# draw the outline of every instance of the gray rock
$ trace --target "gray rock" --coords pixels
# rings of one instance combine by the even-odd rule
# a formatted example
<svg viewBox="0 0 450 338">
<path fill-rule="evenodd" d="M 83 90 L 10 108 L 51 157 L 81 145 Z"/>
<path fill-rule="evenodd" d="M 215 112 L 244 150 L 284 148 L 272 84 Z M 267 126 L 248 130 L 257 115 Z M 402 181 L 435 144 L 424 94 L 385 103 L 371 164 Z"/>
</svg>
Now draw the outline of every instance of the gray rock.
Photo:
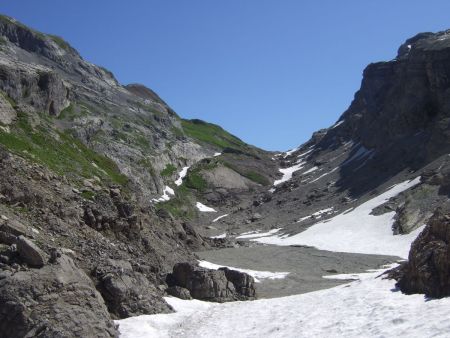
<svg viewBox="0 0 450 338">
<path fill-rule="evenodd" d="M 38 246 L 28 239 L 23 236 L 19 236 L 16 243 L 18 252 L 20 257 L 24 262 L 33 267 L 39 268 L 45 265 L 47 259 L 46 256 L 47 256 Z"/>
<path fill-rule="evenodd" d="M 238 273 L 246 276 L 239 276 L 233 272 L 222 270 L 213 270 L 207 269 L 188 263 L 177 263 L 173 269 L 173 273 L 168 275 L 167 280 L 169 286 L 179 286 L 188 290 L 193 298 L 203 300 L 220 302 L 224 302 L 236 300 L 242 300 L 253 299 L 255 295 L 254 286 L 254 281 L 252 277 L 242 273 Z M 230 278 L 227 278 L 227 273 Z"/>
<path fill-rule="evenodd" d="M 108 338 L 117 336 L 117 332 L 100 295 L 96 290 L 92 282 L 84 272 L 76 266 L 70 258 L 62 255 L 55 264 L 46 266 L 40 269 L 33 269 L 18 272 L 12 275 L 8 273 L 4 274 L 0 280 L 0 337 L 103 337 Z"/>
<path fill-rule="evenodd" d="M 188 289 L 178 286 L 172 286 L 168 288 L 167 288 L 166 292 L 170 295 L 181 299 L 187 300 L 192 299 L 192 297 Z"/>
</svg>

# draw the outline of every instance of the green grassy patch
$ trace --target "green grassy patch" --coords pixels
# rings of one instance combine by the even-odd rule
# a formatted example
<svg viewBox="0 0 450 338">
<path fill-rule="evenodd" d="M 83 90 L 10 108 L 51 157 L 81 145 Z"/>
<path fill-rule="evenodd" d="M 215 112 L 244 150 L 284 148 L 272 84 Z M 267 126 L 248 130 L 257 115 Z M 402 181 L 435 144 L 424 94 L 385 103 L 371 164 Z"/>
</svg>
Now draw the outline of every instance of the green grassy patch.
<svg viewBox="0 0 450 338">
<path fill-rule="evenodd" d="M 231 169 L 240 174 L 240 175 L 245 177 L 256 183 L 260 184 L 264 186 L 267 186 L 271 184 L 270 180 L 266 177 L 252 170 L 246 170 L 238 167 L 228 162 L 224 161 L 223 164 L 227 167 Z"/>
<path fill-rule="evenodd" d="M 96 195 L 94 192 L 87 190 L 83 190 L 85 191 L 81 192 L 81 195 L 84 199 L 93 200 Z"/>
<path fill-rule="evenodd" d="M 191 192 L 186 186 L 182 185 L 175 190 L 175 196 L 170 200 L 166 202 L 158 203 L 157 206 L 158 209 L 164 209 L 171 213 L 174 217 L 185 219 L 193 219 L 197 213 L 197 211 L 194 205 L 193 196 Z"/>
<path fill-rule="evenodd" d="M 205 122 L 197 119 L 191 120 L 181 120 L 182 126 L 185 134 L 192 138 L 204 143 L 210 144 L 219 148 L 223 149 L 227 148 L 244 149 L 248 148 L 248 145 L 241 140 L 235 136 L 229 133 L 217 125 Z"/>
<path fill-rule="evenodd" d="M 168 163 L 165 168 L 161 171 L 160 175 L 163 177 L 167 177 L 171 176 L 175 173 L 177 168 L 172 164 Z"/>
<path fill-rule="evenodd" d="M 123 185 L 128 181 L 127 177 L 121 174 L 114 161 L 93 151 L 69 133 L 57 131 L 48 126 L 39 125 L 33 128 L 28 121 L 27 115 L 23 113 L 18 113 L 18 120 L 9 133 L 4 131 L 0 130 L 0 143 L 11 151 L 36 162 L 41 163 L 60 175 L 65 175 L 76 180 L 82 178 L 91 178 L 95 176 L 102 178 L 103 180 Z"/>
</svg>

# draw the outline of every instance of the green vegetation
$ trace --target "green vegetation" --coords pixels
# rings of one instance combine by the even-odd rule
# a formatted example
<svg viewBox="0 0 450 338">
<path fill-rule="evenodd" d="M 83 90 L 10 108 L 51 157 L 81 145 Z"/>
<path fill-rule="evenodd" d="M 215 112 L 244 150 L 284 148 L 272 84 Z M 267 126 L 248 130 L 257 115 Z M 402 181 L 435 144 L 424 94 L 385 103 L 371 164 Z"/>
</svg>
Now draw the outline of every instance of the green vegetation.
<svg viewBox="0 0 450 338">
<path fill-rule="evenodd" d="M 58 119 L 63 120 L 68 120 L 73 121 L 75 118 L 89 115 L 89 113 L 86 109 L 82 109 L 76 106 L 72 103 L 70 103 L 70 105 L 66 108 L 62 110 L 58 117 Z"/>
<path fill-rule="evenodd" d="M 81 196 L 86 199 L 91 200 L 93 200 L 96 195 L 94 192 L 87 190 L 85 190 L 81 192 Z"/>
<path fill-rule="evenodd" d="M 186 187 L 200 191 L 204 191 L 207 187 L 207 183 L 200 173 L 196 172 L 193 172 L 186 176 L 183 183 Z"/>
<path fill-rule="evenodd" d="M 6 99 L 10 104 L 13 108 L 16 108 L 17 104 L 14 100 L 5 93 L 2 91 L 0 91 L 0 95 L 2 95 L 4 99 Z"/>
<path fill-rule="evenodd" d="M 0 129 L 0 143 L 11 151 L 29 159 L 42 164 L 59 174 L 67 176 L 77 180 L 81 177 L 90 178 L 97 176 L 105 180 L 123 185 L 127 183 L 127 177 L 121 174 L 116 165 L 112 160 L 93 151 L 69 133 L 55 130 L 48 126 L 41 125 L 34 127 L 30 125 L 27 114 L 22 113 L 18 113 L 18 120 L 9 133 Z"/>
<path fill-rule="evenodd" d="M 242 175 L 247 178 L 255 182 L 264 186 L 266 186 L 270 185 L 270 181 L 267 178 L 260 174 L 254 171 L 247 171 L 242 174 Z"/>
<path fill-rule="evenodd" d="M 185 219 L 193 219 L 197 212 L 195 208 L 192 193 L 186 186 L 182 185 L 175 190 L 175 196 L 169 201 L 157 204 L 157 209 L 163 209 L 171 213 L 173 216 L 178 217 Z"/>
<path fill-rule="evenodd" d="M 67 51 L 69 51 L 71 48 L 69 44 L 62 38 L 58 36 L 54 35 L 52 35 L 48 34 L 48 37 L 54 41 L 59 47 Z"/>
<path fill-rule="evenodd" d="M 197 119 L 191 120 L 181 120 L 182 126 L 184 131 L 186 135 L 201 142 L 213 145 L 222 149 L 227 148 L 242 149 L 246 149 L 249 147 L 243 141 L 227 132 L 218 125 L 208 123 Z"/>
<path fill-rule="evenodd" d="M 173 175 L 176 171 L 176 167 L 172 164 L 171 165 L 170 163 L 166 165 L 165 169 L 162 170 L 160 174 L 163 177 L 168 177 Z"/>
<path fill-rule="evenodd" d="M 255 182 L 264 186 L 268 186 L 271 183 L 269 179 L 262 175 L 252 170 L 248 170 L 241 168 L 237 167 L 237 166 L 225 161 L 222 163 L 227 167 L 233 170 L 243 176 Z"/>
</svg>

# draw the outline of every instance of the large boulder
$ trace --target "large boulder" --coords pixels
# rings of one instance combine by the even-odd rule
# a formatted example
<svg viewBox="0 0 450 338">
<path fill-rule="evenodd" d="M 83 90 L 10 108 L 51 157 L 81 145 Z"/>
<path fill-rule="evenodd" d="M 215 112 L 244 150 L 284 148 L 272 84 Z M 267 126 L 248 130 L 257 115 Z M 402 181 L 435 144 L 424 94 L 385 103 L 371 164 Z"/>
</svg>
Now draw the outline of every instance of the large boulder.
<svg viewBox="0 0 450 338">
<path fill-rule="evenodd" d="M 439 297 L 450 296 L 450 213 L 438 209 L 430 220 L 425 228 L 413 243 L 409 255 L 408 261 L 401 266 L 394 275 L 398 280 L 397 285 L 402 291 L 408 294 L 417 293 L 422 293 L 431 297 Z"/>
<path fill-rule="evenodd" d="M 170 287 L 177 286 L 187 289 L 193 298 L 208 301 L 225 302 L 229 301 L 254 299 L 256 294 L 255 290 L 253 277 L 241 272 L 225 269 L 213 270 L 200 267 L 191 263 L 177 263 L 173 269 L 173 273 L 168 275 L 167 280 Z"/>
<path fill-rule="evenodd" d="M 95 277 L 99 280 L 98 288 L 102 295 L 106 303 L 111 314 L 118 318 L 125 318 L 139 315 L 171 312 L 171 308 L 164 301 L 156 287 L 152 284 L 144 274 L 133 270 L 132 266 L 129 262 L 122 260 L 114 260 L 110 259 L 106 262 L 100 263 L 97 267 L 94 272 Z"/>
<path fill-rule="evenodd" d="M 0 337 L 117 337 L 117 331 L 102 298 L 87 275 L 75 265 L 71 258 L 62 254 L 51 264 L 46 265 L 40 269 L 32 269 L 25 271 L 20 271 L 13 274 L 7 270 L 0 274 Z"/>
</svg>

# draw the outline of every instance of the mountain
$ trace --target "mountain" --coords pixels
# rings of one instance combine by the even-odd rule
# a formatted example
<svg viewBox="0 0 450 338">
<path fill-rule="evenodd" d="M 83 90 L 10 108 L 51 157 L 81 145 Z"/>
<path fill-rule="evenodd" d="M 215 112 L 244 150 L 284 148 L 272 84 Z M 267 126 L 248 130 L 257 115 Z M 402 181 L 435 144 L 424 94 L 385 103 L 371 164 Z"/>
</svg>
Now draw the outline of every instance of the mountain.
<svg viewBox="0 0 450 338">
<path fill-rule="evenodd" d="M 422 33 L 408 40 L 401 46 L 395 59 L 369 65 L 364 71 L 361 87 L 350 106 L 332 127 L 315 132 L 309 141 L 290 151 L 282 153 L 269 152 L 247 144 L 218 126 L 198 119 L 188 120 L 181 118 L 155 92 L 141 84 L 121 85 L 110 71 L 87 62 L 62 38 L 36 31 L 5 15 L 0 18 L 0 337 L 63 337 L 114 337 L 118 332 L 113 320 L 145 314 L 171 312 L 173 308 L 162 299 L 166 294 L 218 301 L 254 299 L 254 278 L 232 269 L 210 270 L 197 266 L 198 252 L 251 247 L 258 244 L 244 239 L 258 237 L 260 242 L 294 247 L 313 246 L 323 250 L 406 257 L 404 250 L 429 220 L 434 230 L 418 238 L 414 256 L 395 274 L 408 292 L 423 292 L 431 282 L 434 295 L 447 286 L 419 277 L 414 258 L 434 250 L 426 245 L 444 231 L 446 222 L 438 208 L 449 202 L 448 176 L 450 145 L 449 130 L 450 32 Z M 375 232 L 370 227 L 374 216 L 385 218 L 389 229 Z M 421 289 L 407 282 L 421 280 Z M 372 257 L 373 262 L 386 259 Z"/>
</svg>

